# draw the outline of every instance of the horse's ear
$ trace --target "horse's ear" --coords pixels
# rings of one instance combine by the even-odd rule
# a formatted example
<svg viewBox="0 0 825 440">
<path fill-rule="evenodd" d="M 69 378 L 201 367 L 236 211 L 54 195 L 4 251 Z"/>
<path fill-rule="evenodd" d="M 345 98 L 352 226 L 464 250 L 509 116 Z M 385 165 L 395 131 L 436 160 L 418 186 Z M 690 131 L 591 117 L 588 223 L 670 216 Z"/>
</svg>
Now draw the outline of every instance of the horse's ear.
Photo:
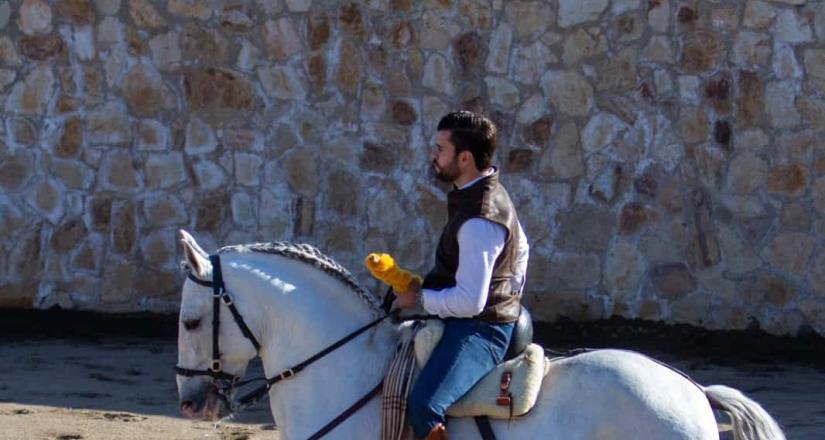
<svg viewBox="0 0 825 440">
<path fill-rule="evenodd" d="M 200 247 L 192 236 L 184 230 L 179 230 L 180 240 L 183 246 L 185 258 L 185 262 L 196 275 L 203 276 L 207 273 L 210 264 L 208 260 L 208 256 Z"/>
</svg>

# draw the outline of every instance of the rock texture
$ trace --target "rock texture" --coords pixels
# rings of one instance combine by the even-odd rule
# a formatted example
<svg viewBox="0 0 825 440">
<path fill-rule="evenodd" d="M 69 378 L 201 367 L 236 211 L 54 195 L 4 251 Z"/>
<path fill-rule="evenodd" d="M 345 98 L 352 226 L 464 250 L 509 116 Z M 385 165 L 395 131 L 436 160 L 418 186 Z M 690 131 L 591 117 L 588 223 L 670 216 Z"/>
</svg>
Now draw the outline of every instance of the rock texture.
<svg viewBox="0 0 825 440">
<path fill-rule="evenodd" d="M 811 329 L 825 335 L 825 314 L 820 313 L 825 256 L 825 10 L 813 0 L 646 0 L 412 1 L 328 2 L 305 0 L 218 2 L 183 0 L 0 0 L 0 249 L 0 306 L 91 308 L 104 311 L 175 310 L 180 255 L 174 234 L 179 227 L 191 230 L 209 249 L 239 241 L 290 240 L 312 242 L 352 269 L 367 285 L 374 286 L 359 262 L 367 251 L 390 251 L 406 266 L 425 273 L 444 217 L 445 189 L 428 181 L 427 158 L 438 119 L 451 108 L 481 110 L 499 124 L 498 163 L 533 247 L 526 299 L 536 319 L 597 319 L 616 315 L 731 329 L 757 324 L 770 333 L 793 334 Z M 101 288 L 92 294 L 87 287 L 94 280 Z"/>
</svg>

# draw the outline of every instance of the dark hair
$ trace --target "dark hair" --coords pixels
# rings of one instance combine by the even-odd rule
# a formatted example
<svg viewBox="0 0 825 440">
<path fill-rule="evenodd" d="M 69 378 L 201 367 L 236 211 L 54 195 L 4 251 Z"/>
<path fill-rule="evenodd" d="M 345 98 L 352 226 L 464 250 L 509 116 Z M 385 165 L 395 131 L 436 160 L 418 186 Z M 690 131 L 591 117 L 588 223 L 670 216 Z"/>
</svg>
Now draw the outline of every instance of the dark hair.
<svg viewBox="0 0 825 440">
<path fill-rule="evenodd" d="M 463 110 L 449 113 L 441 119 L 437 127 L 438 131 L 450 131 L 450 140 L 456 148 L 456 154 L 465 151 L 470 151 L 478 169 L 482 170 L 489 167 L 496 148 L 496 140 L 497 130 L 493 122 L 482 115 L 468 111 Z"/>
</svg>

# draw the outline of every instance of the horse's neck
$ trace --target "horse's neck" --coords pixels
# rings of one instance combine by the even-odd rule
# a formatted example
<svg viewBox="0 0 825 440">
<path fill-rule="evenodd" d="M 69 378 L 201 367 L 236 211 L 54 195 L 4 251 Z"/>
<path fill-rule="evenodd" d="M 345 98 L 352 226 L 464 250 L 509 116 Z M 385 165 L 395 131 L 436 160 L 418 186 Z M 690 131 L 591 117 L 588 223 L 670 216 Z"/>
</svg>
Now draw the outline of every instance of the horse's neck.
<svg viewBox="0 0 825 440">
<path fill-rule="evenodd" d="M 270 391 L 270 401 L 273 416 L 285 439 L 302 439 L 307 438 L 342 413 L 381 382 L 392 353 L 394 330 L 391 322 L 385 321 L 376 328 L 347 343 L 340 348 L 315 362 L 291 379 L 279 382 Z M 362 417 L 355 417 L 337 430 L 335 438 L 345 438 L 344 432 L 358 433 L 360 438 L 378 438 L 378 426 L 363 425 L 355 426 Z M 321 345 L 307 344 L 304 360 L 336 341 L 332 339 Z M 283 367 L 279 363 L 277 368 L 272 368 L 264 355 L 265 374 L 270 377 L 283 371 Z M 353 329 L 347 329 L 334 339 L 339 339 L 350 333 Z M 371 418 L 373 422 L 378 417 L 376 412 Z M 367 410 L 362 409 L 360 416 Z"/>
<path fill-rule="evenodd" d="M 270 390 L 270 401 L 273 415 L 286 439 L 306 438 L 346 409 L 380 382 L 392 355 L 398 329 L 388 321 L 384 322 L 313 363 L 292 379 L 280 381 Z M 277 292 L 273 295 L 263 296 L 265 320 L 261 356 L 267 377 L 272 377 L 305 360 L 376 318 L 375 312 L 346 287 L 308 267 L 294 266 L 284 282 L 295 287 L 290 293 Z M 296 275 L 296 269 L 306 275 Z M 269 285 L 278 285 L 270 280 Z"/>
</svg>

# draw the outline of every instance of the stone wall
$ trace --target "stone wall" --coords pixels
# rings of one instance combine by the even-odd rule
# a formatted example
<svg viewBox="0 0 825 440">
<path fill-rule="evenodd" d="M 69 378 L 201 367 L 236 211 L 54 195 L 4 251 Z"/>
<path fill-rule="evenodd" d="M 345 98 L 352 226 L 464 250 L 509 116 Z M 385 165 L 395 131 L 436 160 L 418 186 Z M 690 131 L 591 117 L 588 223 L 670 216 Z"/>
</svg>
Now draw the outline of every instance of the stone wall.
<svg viewBox="0 0 825 440">
<path fill-rule="evenodd" d="M 359 261 L 369 251 L 391 251 L 404 265 L 425 271 L 444 217 L 445 190 L 428 180 L 426 158 L 438 117 L 459 106 L 487 113 L 500 125 L 498 161 L 532 244 L 527 300 L 537 318 L 596 319 L 615 315 L 730 329 L 757 325 L 771 333 L 825 332 L 825 145 L 825 7 L 820 0 L 617 0 L 371 0 L 351 3 L 326 0 L 0 0 L 0 271 L 0 305 L 43 308 L 53 306 L 110 311 L 175 310 L 181 277 L 175 230 L 186 227 L 211 250 L 224 243 L 289 240 L 312 242 L 354 270 L 372 286 Z"/>
</svg>

